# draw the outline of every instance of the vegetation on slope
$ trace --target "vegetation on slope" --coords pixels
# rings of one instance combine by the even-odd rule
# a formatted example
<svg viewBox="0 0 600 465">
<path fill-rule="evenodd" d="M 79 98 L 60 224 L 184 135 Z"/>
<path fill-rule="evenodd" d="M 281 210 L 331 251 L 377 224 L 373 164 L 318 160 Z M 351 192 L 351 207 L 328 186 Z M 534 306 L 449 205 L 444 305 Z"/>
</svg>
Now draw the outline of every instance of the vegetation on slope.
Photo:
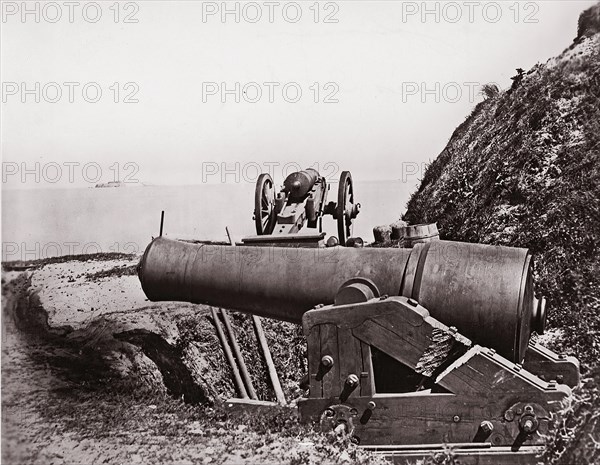
<svg viewBox="0 0 600 465">
<path fill-rule="evenodd" d="M 513 89 L 489 95 L 454 132 L 446 147 L 426 171 L 418 191 L 410 199 L 403 219 L 411 223 L 437 222 L 443 238 L 529 248 L 536 256 L 536 285 L 539 293 L 548 297 L 549 327 L 554 328 L 553 349 L 577 356 L 582 363 L 582 372 L 587 378 L 569 406 L 556 421 L 555 437 L 545 457 L 545 463 L 592 463 L 600 458 L 600 372 L 596 367 L 600 358 L 600 3 L 581 14 L 575 42 L 558 57 L 533 67 Z"/>
<path fill-rule="evenodd" d="M 473 112 L 453 134 L 447 146 L 427 170 L 418 191 L 410 199 L 404 219 L 412 223 L 437 221 L 443 237 L 455 240 L 526 247 L 535 254 L 537 266 L 537 288 L 550 300 L 549 324 L 564 329 L 560 350 L 572 351 L 588 366 L 600 359 L 600 299 L 600 53 L 598 48 L 600 34 L 581 40 L 556 59 L 534 67 L 515 90 L 504 92 L 477 105 Z"/>
</svg>

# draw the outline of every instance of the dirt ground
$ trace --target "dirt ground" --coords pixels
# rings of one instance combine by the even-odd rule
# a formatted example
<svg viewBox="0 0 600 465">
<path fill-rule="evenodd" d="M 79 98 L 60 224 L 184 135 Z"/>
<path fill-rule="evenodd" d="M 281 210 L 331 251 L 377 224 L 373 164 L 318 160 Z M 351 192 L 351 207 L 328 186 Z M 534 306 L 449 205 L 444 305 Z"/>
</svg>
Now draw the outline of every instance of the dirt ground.
<svg viewBox="0 0 600 465">
<path fill-rule="evenodd" d="M 209 309 L 198 305 L 147 302 L 134 271 L 139 257 L 110 256 L 90 257 L 66 261 L 39 263 L 32 269 L 4 266 L 2 277 L 2 462 L 8 464 L 205 463 L 229 464 L 248 463 L 370 463 L 376 459 L 352 447 L 346 448 L 342 439 L 324 437 L 299 424 L 289 408 L 275 409 L 267 414 L 244 417 L 228 415 L 222 407 L 222 401 L 236 394 L 211 321 Z M 286 396 L 290 403 L 301 394 L 297 381 L 304 368 L 303 340 L 298 326 L 264 320 L 265 327 Z M 233 324 L 260 398 L 271 401 L 274 396 L 246 316 L 232 313 Z"/>
</svg>

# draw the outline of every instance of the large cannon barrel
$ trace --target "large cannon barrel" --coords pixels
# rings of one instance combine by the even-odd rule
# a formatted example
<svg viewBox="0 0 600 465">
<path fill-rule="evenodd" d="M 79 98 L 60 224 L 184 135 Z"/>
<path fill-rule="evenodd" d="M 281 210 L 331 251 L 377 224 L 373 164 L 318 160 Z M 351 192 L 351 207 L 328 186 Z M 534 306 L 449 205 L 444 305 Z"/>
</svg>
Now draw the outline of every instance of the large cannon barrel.
<svg viewBox="0 0 600 465">
<path fill-rule="evenodd" d="M 402 281 L 402 270 L 407 262 L 410 251 L 398 249 L 390 255 L 384 249 L 326 248 L 304 248 L 201 245 L 157 238 L 147 247 L 139 267 L 139 274 L 143 289 L 150 300 L 159 301 L 172 300 L 206 304 L 234 309 L 286 321 L 300 323 L 304 313 L 319 304 L 331 304 L 338 289 L 348 279 L 359 276 L 371 279 L 379 288 L 381 294 L 397 295 Z"/>
<path fill-rule="evenodd" d="M 301 199 L 312 189 L 319 177 L 319 173 L 315 170 L 311 168 L 307 168 L 306 170 L 295 172 L 287 176 L 283 184 L 285 192 L 289 192 L 291 199 Z"/>
<path fill-rule="evenodd" d="M 232 246 L 196 244 L 158 237 L 148 246 L 140 263 L 138 271 L 143 290 L 151 301 L 182 301 L 223 307 L 287 321 L 300 322 L 304 313 L 319 304 L 332 304 L 339 288 L 348 280 L 358 277 L 370 279 L 377 287 L 380 295 L 402 295 L 413 298 L 426 308 L 434 318 L 449 326 L 455 326 L 459 331 L 473 340 L 495 349 L 502 355 L 516 363 L 523 360 L 532 329 L 543 328 L 543 315 L 536 313 L 532 277 L 531 257 L 526 249 L 442 241 L 416 245 L 413 249 L 389 248 L 303 248 Z"/>
</svg>

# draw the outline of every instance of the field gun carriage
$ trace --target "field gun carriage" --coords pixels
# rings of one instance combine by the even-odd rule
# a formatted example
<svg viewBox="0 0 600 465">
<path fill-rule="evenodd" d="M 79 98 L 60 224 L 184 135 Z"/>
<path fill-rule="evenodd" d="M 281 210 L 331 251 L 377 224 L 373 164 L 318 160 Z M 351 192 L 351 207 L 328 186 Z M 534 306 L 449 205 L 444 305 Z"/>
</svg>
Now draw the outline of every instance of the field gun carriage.
<svg viewBox="0 0 600 465">
<path fill-rule="evenodd" d="M 532 258 L 527 249 L 437 240 L 416 244 L 411 248 L 327 247 L 322 232 L 305 242 L 295 237 L 300 222 L 315 228 L 319 217 L 335 207 L 325 203 L 326 182 L 312 169 L 289 176 L 278 196 L 271 195 L 272 181 L 265 177 L 258 181 L 255 216 L 257 235 L 233 245 L 195 244 L 158 237 L 147 247 L 138 269 L 143 290 L 151 301 L 183 301 L 215 306 L 302 324 L 308 347 L 308 395 L 297 403 L 301 420 L 318 422 L 324 430 L 344 430 L 355 442 L 402 464 L 450 446 L 463 463 L 493 464 L 535 463 L 535 456 L 543 447 L 551 416 L 579 383 L 579 365 L 575 358 L 558 355 L 537 343 L 532 333 L 542 334 L 545 326 L 545 299 L 535 296 Z M 349 239 L 348 225 L 358 212 L 350 176 L 341 176 L 345 180 L 335 209 L 341 238 Z"/>
<path fill-rule="evenodd" d="M 264 245 L 318 247 L 323 245 L 325 234 L 322 230 L 322 220 L 325 215 L 330 215 L 336 220 L 338 236 L 328 245 L 345 245 L 352 233 L 352 224 L 360 210 L 360 204 L 355 202 L 353 181 L 350 172 L 344 170 L 339 178 L 337 202 L 326 202 L 330 186 L 325 178 L 311 167 L 291 174 L 286 178 L 280 191 L 275 193 L 273 180 L 268 173 L 260 174 L 256 184 L 254 217 L 257 235 L 244 238 L 244 244 L 260 246 Z M 319 233 L 307 234 L 297 234 L 305 226 L 311 229 L 319 229 Z"/>
</svg>

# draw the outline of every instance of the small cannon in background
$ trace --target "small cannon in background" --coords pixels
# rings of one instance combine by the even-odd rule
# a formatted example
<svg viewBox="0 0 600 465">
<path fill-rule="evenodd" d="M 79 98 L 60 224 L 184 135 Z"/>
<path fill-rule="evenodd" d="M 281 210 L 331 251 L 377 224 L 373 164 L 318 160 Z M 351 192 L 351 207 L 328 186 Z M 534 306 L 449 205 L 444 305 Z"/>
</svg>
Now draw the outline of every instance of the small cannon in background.
<svg viewBox="0 0 600 465">
<path fill-rule="evenodd" d="M 346 171 L 341 172 L 338 188 L 337 202 L 327 202 L 327 195 L 330 187 L 325 178 L 312 168 L 290 174 L 286 179 L 280 191 L 276 194 L 272 177 L 267 173 L 261 174 L 256 182 L 254 217 L 257 235 L 244 238 L 243 244 L 261 246 L 265 245 L 319 247 L 323 247 L 325 234 L 322 230 L 322 219 L 324 215 L 331 215 L 337 222 L 338 237 L 336 241 L 330 238 L 329 245 L 345 245 L 352 233 L 353 222 L 360 210 L 360 204 L 355 201 L 353 184 L 350 172 Z M 320 229 L 318 234 L 297 234 L 306 223 L 307 228 Z"/>
<path fill-rule="evenodd" d="M 463 463 L 532 463 L 543 446 L 551 415 L 579 382 L 578 360 L 555 354 L 531 339 L 532 331 L 543 332 L 545 321 L 544 301 L 534 295 L 531 256 L 526 249 L 442 241 L 416 244 L 412 249 L 265 247 L 192 244 L 159 237 L 148 246 L 138 268 L 139 278 L 148 298 L 154 301 L 173 300 L 213 305 L 302 324 L 308 346 L 308 396 L 297 403 L 303 421 L 318 421 L 324 430 L 343 429 L 360 445 L 378 451 L 399 463 L 425 457 L 449 443 Z"/>
</svg>

